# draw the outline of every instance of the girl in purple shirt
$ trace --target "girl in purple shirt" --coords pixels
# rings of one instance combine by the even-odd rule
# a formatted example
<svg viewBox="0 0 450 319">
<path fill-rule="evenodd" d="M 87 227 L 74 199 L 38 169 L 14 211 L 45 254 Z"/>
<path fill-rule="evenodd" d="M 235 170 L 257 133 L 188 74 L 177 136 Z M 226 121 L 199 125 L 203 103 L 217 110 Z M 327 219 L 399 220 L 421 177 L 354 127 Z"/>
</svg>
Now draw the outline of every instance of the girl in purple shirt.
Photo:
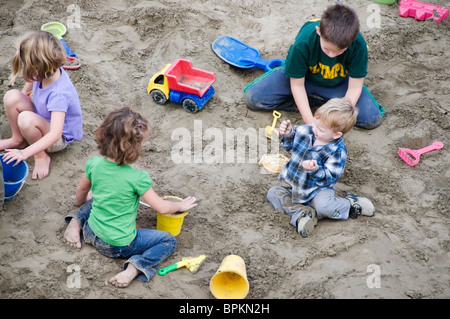
<svg viewBox="0 0 450 319">
<path fill-rule="evenodd" d="M 38 31 L 29 34 L 22 38 L 18 45 L 16 54 L 13 59 L 12 71 L 10 84 L 14 85 L 15 79 L 21 71 L 26 84 L 21 91 L 14 89 L 7 92 L 4 97 L 4 107 L 11 128 L 12 138 L 0 140 L 0 149 L 5 151 L 3 158 L 6 163 L 23 161 L 34 155 L 35 164 L 32 175 L 32 179 L 42 179 L 48 175 L 51 159 L 48 153 L 56 152 L 65 148 L 69 143 L 79 140 L 83 137 L 83 127 L 81 107 L 77 92 L 68 75 L 62 67 L 67 61 L 66 52 L 59 40 L 47 31 Z"/>
</svg>

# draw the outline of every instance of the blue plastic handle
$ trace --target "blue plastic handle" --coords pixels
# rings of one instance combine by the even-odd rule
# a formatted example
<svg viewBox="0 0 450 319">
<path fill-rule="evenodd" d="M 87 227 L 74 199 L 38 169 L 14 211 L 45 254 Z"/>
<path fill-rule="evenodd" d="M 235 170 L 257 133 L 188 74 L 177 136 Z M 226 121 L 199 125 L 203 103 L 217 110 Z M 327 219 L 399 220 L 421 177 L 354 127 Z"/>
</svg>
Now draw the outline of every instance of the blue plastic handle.
<svg viewBox="0 0 450 319">
<path fill-rule="evenodd" d="M 71 51 L 71 50 L 65 40 L 61 38 L 60 40 L 62 44 L 65 49 L 68 56 L 73 57 L 77 59 L 78 59 L 77 55 Z"/>
<path fill-rule="evenodd" d="M 253 67 L 256 67 L 262 69 L 267 72 L 271 70 L 276 67 L 281 66 L 284 61 L 284 59 L 280 59 L 266 60 L 258 57 L 248 58 L 244 57 L 246 58 L 240 58 L 239 61 L 243 63 L 248 63 L 249 65 L 253 65 Z"/>
</svg>

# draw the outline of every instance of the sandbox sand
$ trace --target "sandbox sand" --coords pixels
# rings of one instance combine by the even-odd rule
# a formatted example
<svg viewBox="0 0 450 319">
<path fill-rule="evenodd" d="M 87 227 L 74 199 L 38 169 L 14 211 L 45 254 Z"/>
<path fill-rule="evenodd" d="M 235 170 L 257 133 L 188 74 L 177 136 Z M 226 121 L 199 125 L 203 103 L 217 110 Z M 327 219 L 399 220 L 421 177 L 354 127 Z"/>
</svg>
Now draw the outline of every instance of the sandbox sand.
<svg viewBox="0 0 450 319">
<path fill-rule="evenodd" d="M 213 299 L 208 284 L 225 256 L 235 254 L 244 258 L 250 287 L 247 299 L 350 298 L 372 299 L 385 298 L 448 298 L 450 294 L 449 280 L 450 106 L 450 83 L 447 67 L 450 60 L 450 18 L 438 24 L 435 20 L 419 21 L 398 16 L 399 1 L 390 6 L 364 0 L 347 1 L 360 15 L 361 30 L 367 41 L 370 53 L 366 86 L 387 110 L 380 127 L 370 131 L 354 128 L 345 138 L 349 153 L 347 168 L 336 188 L 339 195 L 351 192 L 372 198 L 377 210 L 376 216 L 344 221 L 321 220 L 312 236 L 302 239 L 290 225 L 288 216 L 275 212 L 266 198 L 267 190 L 278 182 L 275 174 L 264 174 L 257 162 L 271 146 L 263 134 L 257 136 L 258 148 L 256 159 L 252 147 L 245 147 L 246 157 L 239 161 L 237 144 L 226 144 L 227 132 L 259 132 L 272 123 L 272 114 L 247 110 L 242 100 L 244 87 L 264 72 L 259 69 L 237 69 L 220 60 L 211 49 L 212 42 L 221 35 L 230 35 L 259 50 L 264 59 L 284 58 L 300 27 L 309 19 L 318 18 L 326 7 L 336 1 L 273 1 L 245 0 L 146 1 L 128 0 L 96 1 L 25 0 L 0 2 L 0 94 L 7 92 L 15 41 L 24 34 L 51 20 L 72 24 L 64 38 L 83 63 L 80 69 L 69 72 L 82 102 L 85 135 L 83 140 L 52 156 L 51 174 L 41 182 L 29 178 L 21 191 L 0 213 L 0 297 L 7 299 L 50 298 L 64 299 L 117 298 L 170 298 Z M 91 246 L 84 244 L 80 250 L 66 246 L 61 238 L 66 226 L 62 217 L 74 209 L 74 193 L 88 158 L 97 154 L 93 133 L 109 110 L 128 105 L 149 119 L 152 129 L 144 154 L 135 166 L 148 170 L 159 195 L 196 196 L 200 204 L 186 216 L 176 250 L 161 266 L 167 266 L 187 256 L 208 255 L 195 275 L 183 267 L 164 276 L 156 275 L 147 285 L 135 280 L 126 290 L 104 285 L 105 281 L 120 271 L 123 261 L 102 256 Z M 165 65 L 181 58 L 191 60 L 195 67 L 214 72 L 217 78 L 214 97 L 199 113 L 189 114 L 178 104 L 157 105 L 146 92 L 149 78 Z M 444 149 L 423 155 L 418 166 L 409 167 L 397 155 L 398 148 L 404 147 L 404 137 L 417 129 L 429 135 L 428 142 L 443 141 Z M 191 133 L 192 154 L 190 163 L 176 163 L 172 153 L 179 141 L 176 132 Z M 139 227 L 156 228 L 156 212 L 143 206 L 139 208 L 138 223 Z M 223 134 L 223 161 L 211 161 L 209 144 Z M 10 132 L 5 113 L 1 110 L 1 136 L 8 137 Z M 282 119 L 289 119 L 296 124 L 302 123 L 299 113 L 282 112 Z M 450 6 L 448 1 L 433 0 L 434 4 Z"/>
</svg>

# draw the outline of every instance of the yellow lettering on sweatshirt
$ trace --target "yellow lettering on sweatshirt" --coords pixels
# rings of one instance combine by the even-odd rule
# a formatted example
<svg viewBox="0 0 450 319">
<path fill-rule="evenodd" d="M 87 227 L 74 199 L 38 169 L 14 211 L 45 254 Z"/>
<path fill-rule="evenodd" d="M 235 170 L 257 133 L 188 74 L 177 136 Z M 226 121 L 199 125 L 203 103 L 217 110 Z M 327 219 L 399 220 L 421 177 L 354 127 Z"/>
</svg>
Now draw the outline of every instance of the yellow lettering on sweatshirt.
<svg viewBox="0 0 450 319">
<path fill-rule="evenodd" d="M 333 79 L 339 76 L 340 77 L 346 77 L 348 73 L 348 71 L 346 71 L 341 63 L 339 63 L 335 64 L 331 69 L 328 65 L 325 65 L 319 62 L 317 65 L 313 66 L 309 66 L 309 70 L 314 74 L 316 74 L 320 73 L 323 77 L 325 79 Z"/>
</svg>

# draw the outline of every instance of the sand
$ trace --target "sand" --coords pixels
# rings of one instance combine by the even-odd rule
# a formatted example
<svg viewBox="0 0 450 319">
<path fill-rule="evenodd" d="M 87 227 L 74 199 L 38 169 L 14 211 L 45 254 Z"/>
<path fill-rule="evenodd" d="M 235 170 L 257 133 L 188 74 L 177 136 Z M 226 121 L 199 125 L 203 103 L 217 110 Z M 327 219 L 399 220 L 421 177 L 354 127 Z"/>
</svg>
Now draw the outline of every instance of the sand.
<svg viewBox="0 0 450 319">
<path fill-rule="evenodd" d="M 212 42 L 221 35 L 230 35 L 259 50 L 264 59 L 284 58 L 301 25 L 309 19 L 318 18 L 326 7 L 336 1 L 269 1 L 248 0 L 142 1 L 124 0 L 102 1 L 24 1 L 0 2 L 0 94 L 7 92 L 15 41 L 27 32 L 39 29 L 43 23 L 54 20 L 70 26 L 64 38 L 83 64 L 80 69 L 68 72 L 79 93 L 84 115 L 84 139 L 53 155 L 50 175 L 43 180 L 28 179 L 22 191 L 0 211 L 0 297 L 6 299 L 92 299 L 97 298 L 214 299 L 208 284 L 225 256 L 235 254 L 244 258 L 250 288 L 246 299 L 354 298 L 359 299 L 450 298 L 449 276 L 450 112 L 450 82 L 446 67 L 450 59 L 450 18 L 438 24 L 435 20 L 419 21 L 398 16 L 399 1 L 390 6 L 363 0 L 347 2 L 359 13 L 362 32 L 370 46 L 369 71 L 365 84 L 386 109 L 382 124 L 374 130 L 352 129 L 345 139 L 350 154 L 346 170 L 336 187 L 339 196 L 351 192 L 371 198 L 377 209 L 376 216 L 344 221 L 321 220 L 312 236 L 302 239 L 290 225 L 288 216 L 276 212 L 266 199 L 268 189 L 277 183 L 276 174 L 269 174 L 258 167 L 258 160 L 274 147 L 261 132 L 272 123 L 272 114 L 247 110 L 242 100 L 244 87 L 264 72 L 259 69 L 237 69 L 220 60 L 211 49 Z M 104 257 L 86 243 L 78 250 L 63 244 L 64 216 L 75 209 L 74 194 L 88 158 L 97 154 L 93 133 L 108 112 L 121 106 L 130 106 L 148 118 L 153 129 L 145 146 L 145 153 L 135 166 L 147 170 L 153 178 L 156 192 L 161 195 L 196 196 L 200 203 L 185 218 L 176 250 L 161 266 L 165 267 L 186 257 L 206 254 L 206 260 L 195 274 L 183 267 L 164 276 L 157 275 L 147 284 L 134 280 L 126 290 L 104 285 L 106 281 L 121 270 L 123 260 Z M 215 95 L 201 111 L 190 115 L 177 103 L 156 104 L 147 93 L 148 79 L 166 64 L 181 58 L 191 60 L 196 67 L 215 73 Z M 444 149 L 423 155 L 418 166 L 410 167 L 397 155 L 406 135 L 417 137 L 416 128 L 428 137 L 428 145 L 437 140 L 444 143 Z M 138 217 L 139 227 L 156 228 L 156 214 L 151 208 L 140 206 Z M 186 162 L 176 162 L 180 137 L 193 146 Z M 246 132 L 258 134 L 242 148 L 230 141 Z M 0 134 L 7 138 L 11 133 L 2 107 Z M 282 118 L 301 125 L 299 113 L 282 112 Z M 449 7 L 449 1 L 429 0 L 436 4 Z"/>
</svg>

